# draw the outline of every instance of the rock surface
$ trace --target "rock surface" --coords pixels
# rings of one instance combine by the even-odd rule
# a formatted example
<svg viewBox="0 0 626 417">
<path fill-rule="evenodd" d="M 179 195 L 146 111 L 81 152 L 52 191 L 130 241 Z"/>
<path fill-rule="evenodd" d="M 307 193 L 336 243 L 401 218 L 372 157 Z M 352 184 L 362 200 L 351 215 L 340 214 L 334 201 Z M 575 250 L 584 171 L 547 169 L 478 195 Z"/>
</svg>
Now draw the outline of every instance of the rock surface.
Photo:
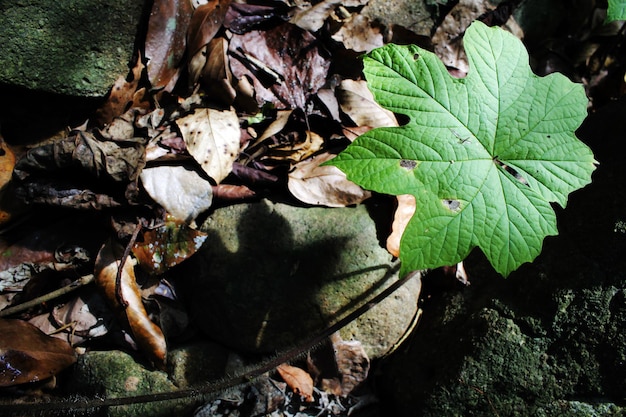
<svg viewBox="0 0 626 417">
<path fill-rule="evenodd" d="M 380 246 L 374 221 L 364 204 L 355 208 L 304 208 L 266 201 L 237 205 L 216 210 L 201 228 L 209 234 L 204 250 L 186 262 L 191 284 L 189 297 L 192 320 L 210 337 L 229 346 L 246 351 L 263 352 L 280 351 L 317 333 L 398 278 L 391 255 Z M 416 314 L 420 280 L 414 279 L 342 331 L 344 340 L 359 339 L 371 357 L 382 356 L 405 332 Z"/>
<path fill-rule="evenodd" d="M 106 1 L 74 0 L 53 1 L 20 0 L 0 2 L 0 12 L 3 17 L 3 23 L 0 27 L 0 84 L 8 85 L 72 96 L 93 97 L 104 96 L 117 78 L 127 74 L 143 12 L 144 2 L 132 0 L 110 0 Z"/>
<path fill-rule="evenodd" d="M 626 144 L 622 133 L 626 128 L 626 99 L 590 116 L 579 131 L 579 136 L 590 145 L 600 163 L 592 184 L 572 195 L 566 209 L 558 212 L 560 236 L 546 240 L 543 252 L 532 264 L 525 265 L 505 280 L 494 273 L 482 256 L 476 253 L 466 262 L 472 285 L 466 288 L 459 288 L 434 275 L 424 278 L 424 315 L 408 349 L 393 355 L 383 371 L 383 387 L 388 388 L 387 399 L 398 416 L 594 416 L 625 415 L 626 363 L 626 235 L 620 226 L 626 217 L 626 176 L 621 159 L 626 152 Z"/>
<path fill-rule="evenodd" d="M 64 388 L 69 392 L 92 398 L 97 395 L 107 398 L 117 398 L 159 393 L 166 393 L 186 388 L 197 387 L 223 377 L 229 353 L 225 348 L 214 343 L 201 341 L 174 348 L 168 353 L 168 368 L 167 372 L 146 368 L 135 358 L 127 353 L 116 350 L 88 352 L 81 356 L 71 372 L 68 385 Z M 113 407 L 102 411 L 101 415 L 114 417 L 133 416 L 157 416 L 191 415 L 193 410 L 207 400 L 199 395 L 193 398 L 142 403 Z M 75 415 L 71 412 L 67 415 Z"/>
<path fill-rule="evenodd" d="M 425 1 L 408 1 L 386 0 L 370 0 L 366 6 L 361 10 L 363 15 L 373 20 L 377 20 L 381 22 L 385 25 L 396 24 L 403 26 L 411 30 L 420 35 L 430 36 L 430 32 L 434 24 L 434 20 L 431 14 L 431 10 Z"/>
</svg>

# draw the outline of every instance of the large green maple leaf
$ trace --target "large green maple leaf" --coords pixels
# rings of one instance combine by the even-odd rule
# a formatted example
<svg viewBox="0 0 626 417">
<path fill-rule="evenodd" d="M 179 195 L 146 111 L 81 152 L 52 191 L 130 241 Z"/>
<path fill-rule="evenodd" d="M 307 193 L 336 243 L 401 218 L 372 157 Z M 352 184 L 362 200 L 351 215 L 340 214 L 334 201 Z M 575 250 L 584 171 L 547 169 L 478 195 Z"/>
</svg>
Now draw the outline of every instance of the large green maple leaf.
<svg viewBox="0 0 626 417">
<path fill-rule="evenodd" d="M 626 20 L 626 0 L 609 0 L 608 3 L 607 17 L 607 21 L 622 20 Z"/>
<path fill-rule="evenodd" d="M 387 109 L 410 117 L 408 124 L 398 127 L 375 129 L 359 137 L 330 163 L 344 171 L 350 179 L 365 188 L 387 194 L 413 194 L 417 201 L 417 209 L 402 237 L 400 249 L 402 272 L 454 264 L 464 259 L 474 247 L 479 246 L 496 270 L 505 276 L 525 262 L 533 260 L 540 252 L 545 236 L 557 234 L 556 219 L 551 201 L 565 207 L 569 193 L 589 183 L 596 163 L 590 149 L 576 138 L 574 132 L 586 116 L 587 99 L 582 85 L 572 83 L 560 73 L 538 78 L 530 69 L 528 55 L 521 41 L 504 30 L 475 22 L 466 31 L 464 43 L 470 66 L 469 74 L 463 79 L 453 79 L 435 54 L 415 46 L 388 45 L 374 50 L 364 58 L 364 74 L 377 102 Z"/>
</svg>

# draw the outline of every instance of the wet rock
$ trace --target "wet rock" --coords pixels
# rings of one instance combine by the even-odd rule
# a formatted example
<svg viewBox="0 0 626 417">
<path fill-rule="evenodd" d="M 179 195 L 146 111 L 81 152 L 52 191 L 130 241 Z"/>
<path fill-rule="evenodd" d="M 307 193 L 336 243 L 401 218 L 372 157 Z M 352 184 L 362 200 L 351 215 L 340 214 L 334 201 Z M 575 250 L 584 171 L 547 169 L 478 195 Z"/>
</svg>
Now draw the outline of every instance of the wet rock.
<svg viewBox="0 0 626 417">
<path fill-rule="evenodd" d="M 144 1 L 122 0 L 99 2 L 81 0 L 57 1 L 21 0 L 0 2 L 0 12 L 3 17 L 3 23 L 0 27 L 0 43 L 2 50 L 0 57 L 0 84 L 8 85 L 72 96 L 91 97 L 104 96 L 117 78 L 127 74 L 142 15 Z"/>
<path fill-rule="evenodd" d="M 388 252 L 380 246 L 375 223 L 365 205 L 352 208 L 304 208 L 266 201 L 237 205 L 216 210 L 201 228 L 210 235 L 202 251 L 185 263 L 189 282 L 188 297 L 193 321 L 209 336 L 219 342 L 243 351 L 264 352 L 280 351 L 317 333 L 397 279 L 397 268 Z M 416 313 L 420 282 L 414 279 L 342 331 L 344 340 L 359 339 L 371 357 L 381 356 L 405 333 Z"/>
<path fill-rule="evenodd" d="M 581 416 L 624 415 L 626 410 L 623 406 L 626 392 L 626 283 L 626 236 L 617 225 L 624 220 L 626 203 L 626 176 L 621 159 L 626 152 L 624 139 L 626 101 L 622 100 L 589 117 L 578 133 L 591 147 L 600 163 L 591 185 L 573 194 L 566 209 L 558 211 L 560 236 L 546 240 L 542 254 L 531 264 L 524 265 L 505 280 L 495 274 L 482 255 L 475 253 L 465 262 L 473 285 L 463 288 L 434 274 L 424 279 L 422 320 L 409 345 L 392 356 L 384 368 L 382 386 L 387 389 L 386 400 L 399 416 Z"/>
</svg>

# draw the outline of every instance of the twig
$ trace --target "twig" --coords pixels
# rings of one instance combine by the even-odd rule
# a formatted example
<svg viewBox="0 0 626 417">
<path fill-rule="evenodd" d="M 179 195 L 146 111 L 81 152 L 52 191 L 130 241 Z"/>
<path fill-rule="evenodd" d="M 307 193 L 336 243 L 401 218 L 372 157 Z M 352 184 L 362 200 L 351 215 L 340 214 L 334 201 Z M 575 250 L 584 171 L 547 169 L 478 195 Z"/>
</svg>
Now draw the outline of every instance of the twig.
<svg viewBox="0 0 626 417">
<path fill-rule="evenodd" d="M 420 274 L 420 271 L 414 271 L 395 282 L 375 296 L 335 323 L 311 338 L 259 363 L 251 369 L 245 370 L 238 374 L 220 381 L 215 381 L 198 387 L 169 392 L 164 392 L 135 396 L 108 398 L 92 398 L 82 401 L 75 398 L 44 403 L 33 403 L 11 404 L 0 402 L 0 409 L 8 415 L 19 415 L 26 412 L 41 415 L 53 414 L 62 410 L 72 410 L 73 414 L 81 410 L 93 411 L 98 408 L 162 401 L 178 400 L 183 398 L 206 401 L 206 397 L 236 386 L 248 383 L 267 372 L 273 371 L 280 364 L 291 361 L 312 348 L 319 345 L 328 337 L 365 313 L 382 301 L 411 279 Z M 388 270 L 386 274 L 387 279 L 398 270 L 399 264 Z"/>
<path fill-rule="evenodd" d="M 68 285 L 51 292 L 18 305 L 4 309 L 5 310 L 0 311 L 0 317 L 4 317 L 24 311 L 43 303 L 54 299 L 71 292 L 94 281 L 94 274 L 88 274 L 74 281 Z"/>
</svg>

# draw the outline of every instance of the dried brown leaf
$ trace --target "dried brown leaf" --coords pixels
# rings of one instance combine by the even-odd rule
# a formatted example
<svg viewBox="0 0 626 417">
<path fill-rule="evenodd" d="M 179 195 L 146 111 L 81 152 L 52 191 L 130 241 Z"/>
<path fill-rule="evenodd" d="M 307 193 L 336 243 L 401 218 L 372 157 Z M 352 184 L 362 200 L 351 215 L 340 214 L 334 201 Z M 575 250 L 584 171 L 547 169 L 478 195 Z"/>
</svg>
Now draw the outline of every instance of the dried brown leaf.
<svg viewBox="0 0 626 417">
<path fill-rule="evenodd" d="M 145 54 L 148 61 L 147 66 L 148 78 L 153 88 L 160 89 L 175 83 L 178 76 L 179 67 L 185 51 L 186 34 L 191 20 L 193 9 L 189 0 L 155 0 L 153 4 L 148 25 L 145 44 Z"/>
<path fill-rule="evenodd" d="M 244 185 L 219 184 L 213 187 L 213 194 L 214 198 L 218 200 L 234 202 L 241 201 L 253 198 L 257 196 L 257 193 L 248 187 Z"/>
<path fill-rule="evenodd" d="M 0 370 L 0 387 L 4 387 L 19 384 L 43 380 L 53 376 L 74 363 L 76 359 L 75 353 L 69 344 L 61 340 L 48 336 L 32 325 L 22 320 L 14 320 L 0 319 Z"/>
<path fill-rule="evenodd" d="M 310 375 L 305 371 L 303 369 L 286 364 L 281 364 L 276 369 L 280 375 L 287 384 L 295 393 L 299 395 L 307 402 L 313 402 L 313 381 Z"/>
<path fill-rule="evenodd" d="M 371 196 L 370 192 L 348 180 L 343 172 L 334 166 L 319 166 L 324 162 L 334 158 L 334 154 L 324 153 L 297 164 L 294 170 L 289 173 L 288 184 L 289 191 L 299 200 L 305 203 L 315 205 L 322 205 L 330 207 L 342 207 L 360 203 Z"/>
<path fill-rule="evenodd" d="M 210 0 L 206 3 L 196 8 L 192 15 L 187 32 L 187 50 L 191 58 L 210 42 L 221 27 L 231 2 L 230 0 Z"/>
<path fill-rule="evenodd" d="M 165 363 L 167 350 L 164 336 L 160 328 L 151 321 L 142 303 L 141 294 L 136 282 L 132 260 L 129 255 L 124 264 L 121 274 L 120 290 L 124 301 L 129 305 L 125 306 L 121 305 L 118 299 L 116 285 L 116 278 L 123 253 L 123 248 L 112 241 L 107 241 L 102 247 L 97 257 L 94 269 L 95 280 L 102 293 L 117 314 L 127 320 L 132 334 L 137 344 L 150 360 L 158 367 L 163 367 Z"/>
</svg>

